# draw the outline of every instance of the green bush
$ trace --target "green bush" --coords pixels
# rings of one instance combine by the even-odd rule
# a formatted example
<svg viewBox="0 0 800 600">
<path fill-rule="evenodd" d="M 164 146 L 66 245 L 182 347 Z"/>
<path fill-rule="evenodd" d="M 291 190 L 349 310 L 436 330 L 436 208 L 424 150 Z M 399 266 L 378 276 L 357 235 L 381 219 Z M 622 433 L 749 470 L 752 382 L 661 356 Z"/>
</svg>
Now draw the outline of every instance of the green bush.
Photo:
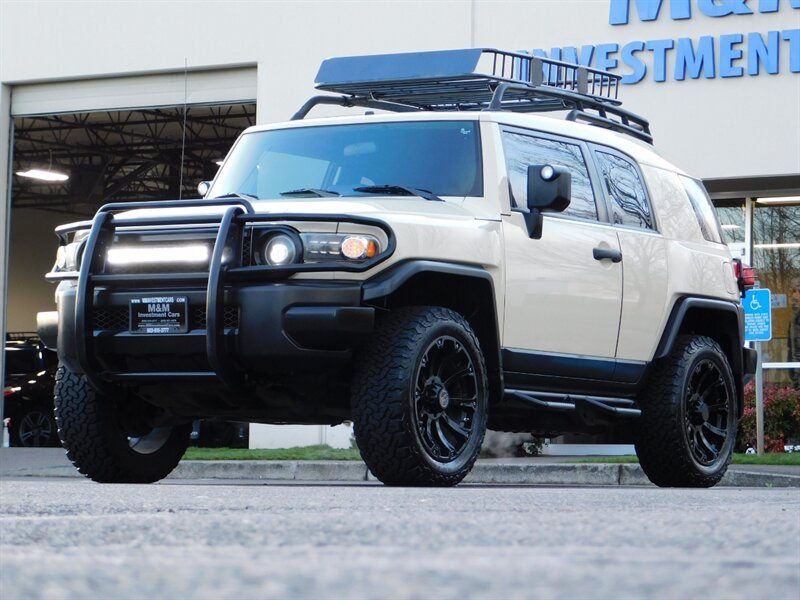
<svg viewBox="0 0 800 600">
<path fill-rule="evenodd" d="M 800 390 L 789 387 L 782 387 L 765 385 L 764 392 L 764 447 L 766 452 L 784 452 L 784 445 L 800 443 Z M 739 426 L 739 431 L 737 439 L 736 451 L 744 451 L 749 446 L 756 448 L 756 413 L 755 386 L 754 382 L 750 382 L 745 388 L 745 401 L 744 414 Z"/>
</svg>

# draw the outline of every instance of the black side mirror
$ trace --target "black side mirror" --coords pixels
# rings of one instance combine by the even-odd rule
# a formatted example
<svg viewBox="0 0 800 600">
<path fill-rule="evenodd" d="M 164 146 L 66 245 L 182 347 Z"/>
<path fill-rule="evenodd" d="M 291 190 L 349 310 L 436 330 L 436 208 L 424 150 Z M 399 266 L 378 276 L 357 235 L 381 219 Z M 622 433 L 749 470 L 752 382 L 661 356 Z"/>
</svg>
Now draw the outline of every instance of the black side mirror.
<svg viewBox="0 0 800 600">
<path fill-rule="evenodd" d="M 571 199 L 571 175 L 565 168 L 548 165 L 529 165 L 527 173 L 527 210 L 518 208 L 515 210 L 523 214 L 530 239 L 541 239 L 543 221 L 542 212 L 561 212 L 569 206 Z"/>
<path fill-rule="evenodd" d="M 537 209 L 543 211 L 561 212 L 569 206 L 571 199 L 571 175 L 565 168 L 548 165 L 529 165 L 527 176 L 527 203 L 529 210 Z"/>
</svg>

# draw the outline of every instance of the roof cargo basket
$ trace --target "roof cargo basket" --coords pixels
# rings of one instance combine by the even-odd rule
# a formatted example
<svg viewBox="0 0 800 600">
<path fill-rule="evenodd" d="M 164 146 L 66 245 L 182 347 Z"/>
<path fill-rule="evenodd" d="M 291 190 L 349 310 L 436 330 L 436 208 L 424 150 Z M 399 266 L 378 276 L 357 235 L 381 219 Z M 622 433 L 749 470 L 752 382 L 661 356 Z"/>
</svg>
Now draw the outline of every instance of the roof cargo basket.
<svg viewBox="0 0 800 600">
<path fill-rule="evenodd" d="M 342 94 L 338 96 L 323 95 L 311 97 L 292 118 L 301 119 L 315 106 L 321 104 L 364 107 L 398 112 L 433 111 L 509 110 L 519 112 L 543 112 L 568 110 L 567 120 L 581 121 L 628 134 L 638 139 L 652 143 L 648 120 L 622 109 L 618 96 L 621 76 L 597 69 L 536 56 L 487 48 L 330 58 L 323 61 L 315 81 L 317 89 Z"/>
</svg>

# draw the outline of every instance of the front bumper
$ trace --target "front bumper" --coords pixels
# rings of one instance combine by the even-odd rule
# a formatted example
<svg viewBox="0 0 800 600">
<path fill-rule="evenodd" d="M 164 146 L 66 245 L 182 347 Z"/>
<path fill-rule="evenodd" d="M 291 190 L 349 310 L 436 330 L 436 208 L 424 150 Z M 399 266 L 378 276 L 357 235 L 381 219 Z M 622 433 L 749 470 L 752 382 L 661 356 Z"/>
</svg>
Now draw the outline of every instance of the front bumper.
<svg viewBox="0 0 800 600">
<path fill-rule="evenodd" d="M 242 371 L 249 373 L 272 374 L 284 372 L 320 371 L 340 365 L 349 359 L 354 348 L 367 339 L 374 327 L 374 308 L 360 306 L 361 290 L 359 285 L 340 285 L 321 282 L 304 282 L 239 286 L 227 288 L 224 294 L 221 353 Z M 195 376 L 199 378 L 210 370 L 207 351 L 206 291 L 201 289 L 147 290 L 155 295 L 181 295 L 189 297 L 189 332 L 153 335 L 130 332 L 129 327 L 129 305 L 131 299 L 142 295 L 142 291 L 115 291 L 101 288 L 95 290 L 89 319 L 91 356 L 98 363 L 101 378 L 108 381 L 132 379 L 131 374 L 136 372 L 143 381 Z M 57 336 L 59 359 L 73 372 L 84 373 L 77 345 L 79 334 L 75 328 L 76 287 L 61 288 L 58 293 L 58 313 L 44 313 L 39 318 L 43 339 L 53 340 Z"/>
</svg>

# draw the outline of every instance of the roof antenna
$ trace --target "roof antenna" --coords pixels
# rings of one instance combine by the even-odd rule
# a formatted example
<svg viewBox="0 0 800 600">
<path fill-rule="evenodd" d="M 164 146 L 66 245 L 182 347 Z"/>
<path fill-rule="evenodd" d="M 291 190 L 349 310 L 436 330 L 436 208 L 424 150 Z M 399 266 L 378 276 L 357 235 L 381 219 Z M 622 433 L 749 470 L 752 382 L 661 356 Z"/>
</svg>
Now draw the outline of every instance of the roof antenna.
<svg viewBox="0 0 800 600">
<path fill-rule="evenodd" d="M 188 92 L 188 58 L 185 58 L 184 79 L 184 98 L 183 113 L 182 136 L 182 140 L 180 166 L 179 190 L 178 199 L 181 201 L 182 197 L 185 152 L 187 114 Z"/>
</svg>

